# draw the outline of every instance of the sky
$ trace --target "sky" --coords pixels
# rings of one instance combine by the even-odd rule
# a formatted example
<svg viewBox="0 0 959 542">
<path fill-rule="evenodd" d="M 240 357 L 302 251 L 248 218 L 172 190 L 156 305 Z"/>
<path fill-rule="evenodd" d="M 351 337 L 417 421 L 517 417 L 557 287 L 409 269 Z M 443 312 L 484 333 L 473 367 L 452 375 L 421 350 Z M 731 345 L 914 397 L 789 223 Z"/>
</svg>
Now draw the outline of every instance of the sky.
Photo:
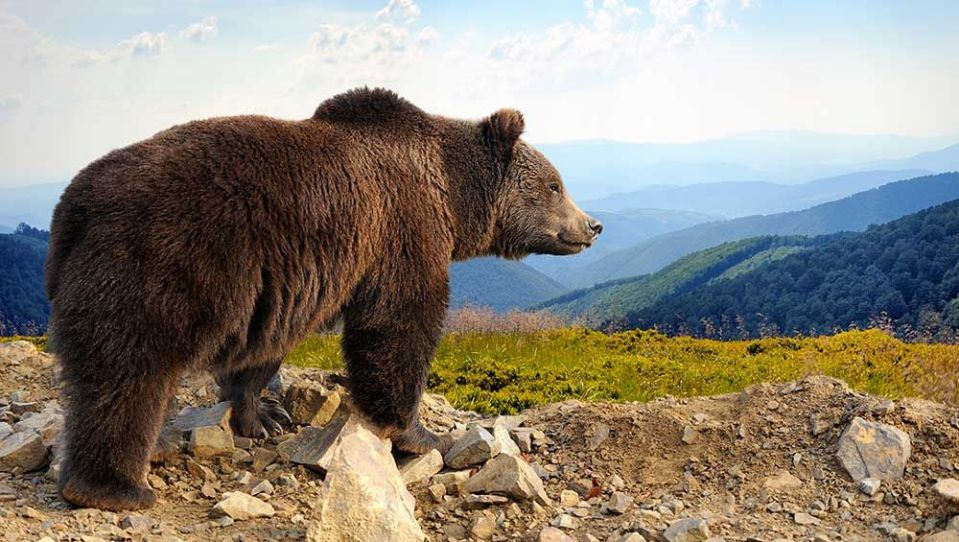
<svg viewBox="0 0 959 542">
<path fill-rule="evenodd" d="M 689 142 L 760 130 L 784 130 L 933 137 L 959 133 L 959 32 L 959 1 L 811 0 L 499 0 L 442 2 L 421 0 L 285 1 L 0 0 L 0 186 L 64 181 L 97 157 L 175 124 L 203 117 L 254 113 L 294 119 L 308 117 L 322 99 L 360 85 L 390 87 L 429 112 L 477 119 L 505 106 L 519 108 L 527 118 L 527 140 L 545 142 L 598 139 L 626 141 Z"/>
</svg>

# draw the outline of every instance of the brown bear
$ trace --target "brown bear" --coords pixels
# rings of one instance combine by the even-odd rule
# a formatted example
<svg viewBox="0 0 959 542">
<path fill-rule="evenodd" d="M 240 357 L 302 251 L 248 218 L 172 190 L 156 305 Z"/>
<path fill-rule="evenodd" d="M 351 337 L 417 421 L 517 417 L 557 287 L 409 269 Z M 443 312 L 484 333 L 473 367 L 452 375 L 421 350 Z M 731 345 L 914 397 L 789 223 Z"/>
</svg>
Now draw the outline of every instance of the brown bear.
<svg viewBox="0 0 959 542">
<path fill-rule="evenodd" d="M 450 262 L 488 254 L 517 259 L 529 253 L 572 254 L 591 246 L 602 225 L 582 212 L 567 195 L 558 172 L 543 155 L 519 138 L 525 126 L 521 113 L 505 108 L 478 122 L 428 114 L 390 91 L 363 89 L 349 91 L 323 102 L 310 119 L 291 121 L 255 116 L 216 118 L 182 124 L 102 157 L 82 170 L 66 189 L 54 213 L 46 275 L 46 290 L 52 303 L 51 345 L 60 358 L 67 408 L 66 443 L 60 483 L 61 497 L 74 505 L 115 510 L 148 508 L 156 500 L 145 479 L 149 457 L 180 374 L 191 369 L 211 369 L 233 407 L 232 426 L 240 436 L 264 437 L 289 418 L 278 404 L 260 399 L 261 391 L 290 349 L 310 333 L 337 318 L 343 318 L 342 347 L 348 371 L 348 384 L 359 407 L 401 451 L 417 453 L 448 445 L 419 424 L 417 411 L 448 303 L 448 271 Z"/>
</svg>

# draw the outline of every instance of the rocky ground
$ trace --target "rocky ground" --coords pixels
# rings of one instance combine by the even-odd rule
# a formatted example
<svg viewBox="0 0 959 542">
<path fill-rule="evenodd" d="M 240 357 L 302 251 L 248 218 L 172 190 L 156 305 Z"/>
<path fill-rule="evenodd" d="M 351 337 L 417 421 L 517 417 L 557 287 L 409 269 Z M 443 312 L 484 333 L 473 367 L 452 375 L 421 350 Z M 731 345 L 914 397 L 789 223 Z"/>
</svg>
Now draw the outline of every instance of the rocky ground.
<svg viewBox="0 0 959 542">
<path fill-rule="evenodd" d="M 227 404 L 216 404 L 216 385 L 206 376 L 194 376 L 183 382 L 164 433 L 168 447 L 158 450 L 148 480 L 159 496 L 157 507 L 136 514 L 70 508 L 56 498 L 56 453 L 63 415 L 57 404 L 56 363 L 27 343 L 0 344 L 0 537 L 9 540 L 401 540 L 656 541 L 893 540 L 959 541 L 959 473 L 959 417 L 956 408 L 917 400 L 891 401 L 855 393 L 840 381 L 815 376 L 793 383 L 760 385 L 738 394 L 687 399 L 668 398 L 644 404 L 558 403 L 515 416 L 490 419 L 453 409 L 441 397 L 427 396 L 422 411 L 424 422 L 435 431 L 452 432 L 457 441 L 450 453 L 394 458 L 389 442 L 375 436 L 353 409 L 336 375 L 287 367 L 271 390 L 298 424 L 280 436 L 259 442 L 231 435 Z"/>
</svg>

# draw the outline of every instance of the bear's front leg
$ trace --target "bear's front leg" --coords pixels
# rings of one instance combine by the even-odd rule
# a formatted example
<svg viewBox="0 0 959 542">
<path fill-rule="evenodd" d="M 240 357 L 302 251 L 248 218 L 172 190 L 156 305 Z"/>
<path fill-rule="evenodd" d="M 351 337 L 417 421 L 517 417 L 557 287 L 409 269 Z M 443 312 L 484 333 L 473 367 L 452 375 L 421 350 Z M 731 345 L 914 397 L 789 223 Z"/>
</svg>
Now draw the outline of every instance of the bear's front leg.
<svg viewBox="0 0 959 542">
<path fill-rule="evenodd" d="M 234 432 L 241 436 L 252 438 L 263 438 L 282 433 L 282 425 L 291 425 L 292 421 L 286 411 L 276 399 L 260 396 L 262 390 L 279 370 L 282 361 L 278 359 L 260 366 L 256 366 L 233 372 L 218 373 L 215 378 L 220 388 L 221 399 L 232 403 L 231 426 Z"/>
<path fill-rule="evenodd" d="M 437 449 L 445 453 L 451 445 L 450 438 L 438 436 L 421 425 L 418 414 L 420 402 L 427 380 L 430 364 L 440 337 L 446 309 L 448 288 L 445 276 L 435 287 L 417 288 L 408 284 L 402 294 L 373 288 L 360 292 L 344 313 L 343 350 L 349 374 L 348 384 L 355 402 L 370 419 L 381 427 L 397 449 L 404 452 L 418 454 Z M 418 294 L 416 299 L 408 299 L 404 294 Z"/>
</svg>

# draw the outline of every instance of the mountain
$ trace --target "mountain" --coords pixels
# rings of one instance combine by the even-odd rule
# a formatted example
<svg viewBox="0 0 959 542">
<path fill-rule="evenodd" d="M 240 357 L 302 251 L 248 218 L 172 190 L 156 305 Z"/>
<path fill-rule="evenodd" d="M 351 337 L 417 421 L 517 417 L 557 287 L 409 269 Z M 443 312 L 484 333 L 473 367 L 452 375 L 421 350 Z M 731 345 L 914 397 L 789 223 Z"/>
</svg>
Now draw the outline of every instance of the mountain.
<svg viewBox="0 0 959 542">
<path fill-rule="evenodd" d="M 488 306 L 499 312 L 526 307 L 560 295 L 566 291 L 564 287 L 538 271 L 520 262 L 488 257 L 453 264 L 450 269 L 451 279 L 450 307 L 457 308 L 465 305 Z"/>
<path fill-rule="evenodd" d="M 43 275 L 48 239 L 47 233 L 22 224 L 13 233 L 0 235 L 0 336 L 19 334 L 35 334 L 44 330 L 49 316 L 49 310 L 43 285 Z"/>
<path fill-rule="evenodd" d="M 943 156 L 941 160 L 908 162 L 917 156 L 955 141 L 942 138 L 915 138 L 887 135 L 830 134 L 796 131 L 783 132 L 755 132 L 690 143 L 637 143 L 606 141 L 577 141 L 537 145 L 564 176 L 572 194 L 581 200 L 589 200 L 657 185 L 678 185 L 721 182 L 750 182 L 795 183 L 871 169 L 918 169 L 939 172 L 959 169 L 959 161 Z M 640 202 L 639 207 L 655 207 Z"/>
<path fill-rule="evenodd" d="M 718 220 L 722 218 L 718 215 L 684 211 L 673 211 L 658 209 L 627 209 L 618 211 L 586 211 L 592 216 L 600 220 L 604 225 L 603 234 L 591 248 L 575 255 L 567 256 L 531 255 L 525 259 L 524 263 L 561 283 L 570 270 L 580 267 L 611 253 L 634 245 L 638 242 L 662 234 L 699 224 Z"/>
<path fill-rule="evenodd" d="M 11 226 L 22 223 L 31 224 L 41 228 L 48 228 L 51 220 L 53 209 L 58 201 L 67 183 L 49 183 L 14 187 L 0 187 L 0 225 Z"/>
<path fill-rule="evenodd" d="M 572 287 L 586 287 L 606 281 L 652 273 L 688 254 L 730 241 L 765 235 L 815 235 L 845 231 L 860 231 L 872 224 L 884 223 L 931 206 L 959 198 L 959 173 L 948 173 L 895 182 L 836 201 L 819 205 L 802 211 L 745 217 L 722 222 L 706 223 L 655 237 L 627 249 L 617 251 L 577 269 L 571 270 L 563 282 Z"/>
<path fill-rule="evenodd" d="M 615 194 L 601 199 L 584 201 L 581 207 L 591 209 L 616 210 L 639 206 L 644 206 L 704 213 L 716 213 L 729 217 L 738 217 L 759 214 L 766 214 L 799 210 L 838 199 L 894 181 L 930 174 L 930 171 L 919 169 L 903 170 L 883 170 L 859 172 L 812 181 L 796 185 L 788 185 L 765 182 L 723 182 L 678 186 L 664 186 L 650 187 L 632 192 Z"/>
<path fill-rule="evenodd" d="M 768 263 L 806 249 L 811 245 L 811 241 L 803 237 L 783 237 L 767 236 L 726 243 L 691 254 L 682 258 L 653 274 L 602 283 L 590 288 L 574 291 L 549 300 L 534 307 L 564 315 L 590 326 L 613 325 L 625 319 L 626 315 L 643 309 L 668 296 L 685 292 L 712 281 L 723 280 L 741 275 Z"/>
<path fill-rule="evenodd" d="M 866 327 L 877 322 L 905 337 L 917 338 L 925 336 L 954 337 L 959 329 L 959 201 L 952 201 L 858 233 L 835 234 L 820 240 L 812 247 L 731 278 L 704 285 L 658 301 L 629 315 L 626 324 L 632 327 L 655 327 L 670 333 L 680 332 L 713 337 L 758 336 L 768 333 L 779 333 L 787 335 L 828 333 L 853 326 Z"/>
</svg>

